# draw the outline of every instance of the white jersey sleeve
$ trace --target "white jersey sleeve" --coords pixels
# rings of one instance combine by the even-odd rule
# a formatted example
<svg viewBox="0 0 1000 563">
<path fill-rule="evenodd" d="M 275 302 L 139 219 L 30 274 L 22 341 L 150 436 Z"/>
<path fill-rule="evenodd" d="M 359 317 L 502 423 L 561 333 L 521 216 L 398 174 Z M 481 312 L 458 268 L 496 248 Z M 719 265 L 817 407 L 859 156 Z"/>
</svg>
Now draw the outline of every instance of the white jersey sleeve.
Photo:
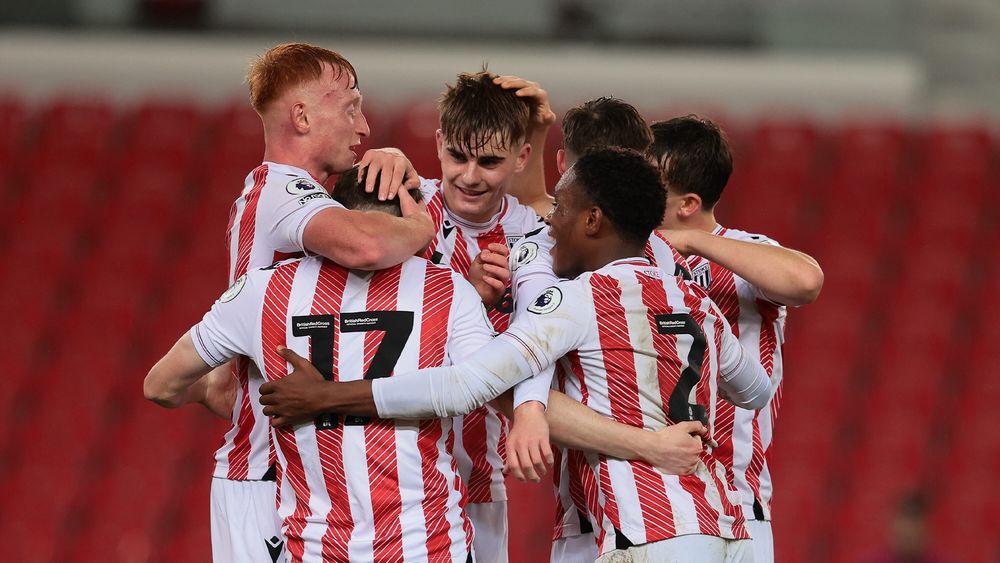
<svg viewBox="0 0 1000 563">
<path fill-rule="evenodd" d="M 516 321 L 503 333 L 464 362 L 450 367 L 434 368 L 372 381 L 372 389 L 379 416 L 383 418 L 409 418 L 450 417 L 467 413 L 499 395 L 517 383 L 550 366 L 560 357 L 582 344 L 586 337 L 586 307 L 564 305 L 564 295 L 569 294 L 570 300 L 586 298 L 579 282 L 564 282 L 545 291 L 527 310 L 529 314 Z"/>
<path fill-rule="evenodd" d="M 271 270 L 255 270 L 238 278 L 230 288 L 226 290 L 200 322 L 191 329 L 192 338 L 197 352 L 209 366 L 216 367 L 239 355 L 254 357 L 254 335 L 259 324 L 261 308 L 260 301 L 270 276 Z"/>
<path fill-rule="evenodd" d="M 774 387 L 762 365 L 748 354 L 732 331 L 730 324 L 717 306 L 709 300 L 711 314 L 720 320 L 723 325 L 719 346 L 719 384 L 727 399 L 737 406 L 753 410 L 762 408 L 773 395 Z"/>
<path fill-rule="evenodd" d="M 526 314 L 528 306 L 532 304 L 544 290 L 555 285 L 559 280 L 552 270 L 552 261 L 550 251 L 555 241 L 546 232 L 520 240 L 511 250 L 510 267 L 512 274 L 512 291 L 514 303 L 513 319 L 515 320 Z M 514 409 L 527 401 L 538 401 L 547 407 L 548 396 L 555 368 L 550 367 L 518 384 L 514 388 Z"/>
<path fill-rule="evenodd" d="M 468 281 L 458 274 L 453 272 L 452 276 L 454 287 L 452 306 L 446 351 L 448 363 L 453 364 L 461 363 L 472 357 L 479 350 L 491 341 L 496 334 L 488 318 L 480 296 Z"/>
<path fill-rule="evenodd" d="M 312 179 L 301 177 L 291 178 L 283 174 L 277 174 L 273 182 L 280 185 L 268 185 L 261 195 L 263 200 L 257 209 L 261 215 L 257 219 L 257 225 L 268 229 L 267 236 L 270 240 L 275 251 L 286 253 L 306 251 L 303 240 L 304 230 L 309 221 L 320 211 L 331 208 L 344 208 L 334 200 L 324 188 Z M 269 184 L 273 181 L 269 178 Z"/>
</svg>

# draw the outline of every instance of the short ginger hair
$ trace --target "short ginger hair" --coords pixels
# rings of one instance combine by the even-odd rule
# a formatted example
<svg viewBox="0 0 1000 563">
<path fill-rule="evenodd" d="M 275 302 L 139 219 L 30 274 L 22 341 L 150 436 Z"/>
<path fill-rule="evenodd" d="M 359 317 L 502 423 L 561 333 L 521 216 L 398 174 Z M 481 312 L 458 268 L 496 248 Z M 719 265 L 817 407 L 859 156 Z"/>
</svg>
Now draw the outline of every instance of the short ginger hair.
<svg viewBox="0 0 1000 563">
<path fill-rule="evenodd" d="M 273 47 L 252 61 L 249 67 L 246 79 L 248 84 L 251 105 L 259 114 L 264 112 L 270 104 L 290 89 L 310 80 L 318 80 L 322 75 L 324 64 L 332 65 L 338 79 L 347 71 L 353 79 L 352 88 L 357 88 L 358 81 L 356 71 L 348 60 L 336 52 L 320 47 L 303 43 L 289 43 Z"/>
</svg>

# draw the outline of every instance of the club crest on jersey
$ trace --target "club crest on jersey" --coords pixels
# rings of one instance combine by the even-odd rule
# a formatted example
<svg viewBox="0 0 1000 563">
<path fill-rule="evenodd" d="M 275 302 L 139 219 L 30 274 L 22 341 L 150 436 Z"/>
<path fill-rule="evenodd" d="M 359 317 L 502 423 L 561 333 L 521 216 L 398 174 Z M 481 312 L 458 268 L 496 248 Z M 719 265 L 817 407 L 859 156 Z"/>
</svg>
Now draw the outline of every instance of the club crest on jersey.
<svg viewBox="0 0 1000 563">
<path fill-rule="evenodd" d="M 290 195 L 297 196 L 306 194 L 318 190 L 325 191 L 320 185 L 311 179 L 301 178 L 296 178 L 288 183 L 286 186 L 286 190 Z"/>
<path fill-rule="evenodd" d="M 536 314 L 547 314 L 556 310 L 562 302 L 562 292 L 556 287 L 550 287 L 540 294 L 530 306 L 526 310 Z"/>
<path fill-rule="evenodd" d="M 538 245 L 533 242 L 526 242 L 519 247 L 513 261 L 511 271 L 517 271 L 520 267 L 530 263 L 538 256 Z"/>
<path fill-rule="evenodd" d="M 225 303 L 231 301 L 236 297 L 237 297 L 243 288 L 247 280 L 247 275 L 245 274 L 237 279 L 232 286 L 223 293 L 220 297 L 220 302 Z"/>
<path fill-rule="evenodd" d="M 691 274 L 694 282 L 703 288 L 707 290 L 710 288 L 712 279 L 710 265 L 708 262 L 704 262 L 692 270 Z"/>
</svg>

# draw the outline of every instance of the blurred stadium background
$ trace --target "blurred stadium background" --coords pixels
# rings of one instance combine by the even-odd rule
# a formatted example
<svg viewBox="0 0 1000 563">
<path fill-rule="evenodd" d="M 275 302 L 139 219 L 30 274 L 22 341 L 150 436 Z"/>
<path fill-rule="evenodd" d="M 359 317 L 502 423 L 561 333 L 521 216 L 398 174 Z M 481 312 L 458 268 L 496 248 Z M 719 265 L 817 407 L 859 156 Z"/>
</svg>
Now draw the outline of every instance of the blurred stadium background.
<svg viewBox="0 0 1000 563">
<path fill-rule="evenodd" d="M 224 234 L 230 205 L 262 153 L 261 127 L 246 101 L 242 75 L 250 58 L 278 42 L 308 40 L 344 53 L 357 67 L 373 134 L 366 146 L 400 146 L 428 178 L 440 173 L 433 149 L 437 94 L 457 72 L 481 66 L 541 81 L 559 111 L 594 96 L 612 94 L 633 102 L 651 119 L 698 111 L 724 124 L 734 145 L 737 170 L 718 211 L 724 224 L 762 233 L 816 256 L 826 271 L 826 285 L 818 303 L 790 313 L 786 337 L 786 375 L 774 455 L 776 555 L 779 562 L 866 562 L 891 542 L 896 505 L 907 493 L 922 492 L 931 500 L 924 534 L 943 562 L 997 561 L 1000 556 L 1000 372 L 1000 142 L 1000 5 L 994 0 L 704 0 L 510 0 L 506 2 L 310 0 L 38 0 L 0 5 L 0 231 L 4 380 L 0 401 L 0 525 L 5 543 L 0 559 L 12 561 L 209 561 L 208 494 L 211 458 L 226 426 L 198 408 L 164 411 L 141 399 L 141 380 L 148 368 L 224 289 Z M 511 561 L 546 561 L 552 511 L 546 486 L 511 485 Z M 546 151 L 552 155 L 561 142 L 555 127 Z"/>
</svg>

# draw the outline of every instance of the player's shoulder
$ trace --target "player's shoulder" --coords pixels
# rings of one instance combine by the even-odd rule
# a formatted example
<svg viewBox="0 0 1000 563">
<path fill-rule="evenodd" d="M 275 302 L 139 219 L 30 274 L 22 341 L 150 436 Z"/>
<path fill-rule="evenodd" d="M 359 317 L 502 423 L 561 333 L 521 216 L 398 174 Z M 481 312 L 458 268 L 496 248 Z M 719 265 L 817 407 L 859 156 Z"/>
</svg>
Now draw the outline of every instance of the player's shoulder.
<svg viewBox="0 0 1000 563">
<path fill-rule="evenodd" d="M 258 167 L 248 176 L 243 196 L 248 198 L 254 195 L 264 202 L 282 202 L 294 199 L 301 206 L 313 200 L 332 200 L 332 197 L 324 187 L 304 170 L 292 166 L 270 162 L 265 162 Z"/>
<path fill-rule="evenodd" d="M 587 302 L 587 273 L 571 280 L 560 280 L 540 292 L 528 306 L 526 310 L 537 315 L 546 315 L 560 310 L 567 314 L 579 314 L 584 309 Z"/>
<path fill-rule="evenodd" d="M 780 246 L 778 242 L 765 234 L 749 232 L 742 230 L 723 227 L 720 226 L 716 233 L 717 235 L 736 240 Z"/>
<path fill-rule="evenodd" d="M 223 303 L 227 303 L 231 301 L 257 301 L 264 295 L 276 275 L 280 275 L 282 279 L 291 280 L 302 265 L 308 268 L 319 268 L 322 261 L 322 257 L 312 256 L 305 256 L 283 260 L 262 268 L 253 268 L 238 278 L 234 282 L 218 300 Z"/>
<path fill-rule="evenodd" d="M 515 232 L 525 235 L 545 227 L 544 219 L 539 216 L 532 207 L 522 204 L 514 197 L 510 195 L 505 195 L 505 201 L 506 211 L 501 221 L 506 231 Z"/>
<path fill-rule="evenodd" d="M 554 240 L 549 236 L 547 226 L 543 225 L 538 228 L 525 234 L 526 235 L 515 243 L 510 252 L 510 266 L 512 273 L 532 264 L 551 264 L 549 252 L 554 245 Z"/>
<path fill-rule="evenodd" d="M 419 188 L 423 197 L 424 203 L 428 202 L 437 195 L 440 190 L 440 179 L 432 179 L 421 177 L 420 178 L 420 184 Z"/>
</svg>

